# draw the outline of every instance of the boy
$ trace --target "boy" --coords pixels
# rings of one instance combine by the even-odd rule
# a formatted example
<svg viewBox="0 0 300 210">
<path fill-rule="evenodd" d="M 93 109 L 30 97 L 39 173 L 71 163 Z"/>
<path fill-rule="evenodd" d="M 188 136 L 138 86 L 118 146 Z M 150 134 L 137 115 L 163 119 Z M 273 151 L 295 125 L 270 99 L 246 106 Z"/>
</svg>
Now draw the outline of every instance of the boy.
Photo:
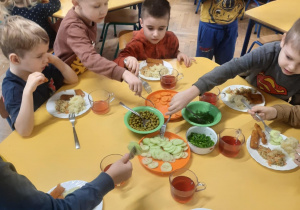
<svg viewBox="0 0 300 210">
<path fill-rule="evenodd" d="M 248 110 L 248 113 L 250 113 L 254 119 L 258 120 L 255 115 L 255 113 L 259 114 L 263 120 L 276 120 L 284 122 L 289 124 L 294 127 L 300 127 L 300 105 L 292 106 L 284 104 L 279 104 L 281 105 L 275 105 L 271 107 L 259 106 L 255 106 L 250 110 Z"/>
<path fill-rule="evenodd" d="M 70 84 L 76 83 L 78 80 L 77 76 L 71 68 L 58 58 L 47 52 L 49 44 L 49 38 L 45 30 L 35 23 L 20 16 L 10 16 L 7 20 L 1 32 L 1 37 L 0 46 L 4 54 L 9 60 L 10 66 L 3 81 L 2 88 L 3 96 L 5 100 L 5 107 L 9 114 L 12 122 L 11 127 L 17 131 L 22 136 L 29 136 L 33 130 L 34 124 L 34 111 L 40 107 L 51 95 L 65 83 Z"/>
<path fill-rule="evenodd" d="M 138 75 L 139 71 L 139 65 L 138 60 L 146 60 L 147 58 L 160 59 L 167 59 L 176 58 L 179 62 L 183 61 L 188 68 L 190 66 L 193 59 L 184 54 L 179 51 L 179 42 L 177 36 L 172 32 L 166 31 L 169 23 L 170 17 L 170 3 L 166 0 L 145 0 L 142 5 L 140 23 L 143 28 L 139 31 L 133 31 L 133 39 L 127 44 L 125 49 L 120 52 L 119 57 L 115 61 L 119 66 L 126 67 L 133 73 Z"/>
<path fill-rule="evenodd" d="M 199 78 L 199 80 L 190 88 L 175 95 L 171 101 L 168 114 L 174 113 L 180 110 L 184 107 L 197 96 L 211 89 L 215 86 L 219 85 L 241 73 L 248 71 L 250 75 L 245 78 L 250 84 L 274 96 L 287 101 L 291 96 L 292 98 L 290 103 L 295 105 L 300 104 L 300 88 L 299 84 L 300 80 L 300 19 L 298 19 L 287 33 L 283 37 L 281 42 L 275 42 L 264 45 L 239 58 L 234 58 L 229 62 L 217 67 L 210 72 Z"/>
<path fill-rule="evenodd" d="M 217 1 L 213 0 L 198 0 L 202 1 L 199 26 L 198 31 L 196 54 L 196 57 L 205 57 L 211 59 L 215 56 L 215 62 L 221 65 L 229 61 L 233 58 L 234 54 L 235 46 L 238 34 L 238 22 L 237 18 L 244 13 L 244 0 L 234 0 L 236 1 L 221 0 Z"/>
<path fill-rule="evenodd" d="M 86 184 L 84 186 L 70 194 L 63 199 L 54 199 L 48 194 L 37 190 L 33 184 L 24 176 L 17 173 L 13 165 L 7 162 L 4 162 L 0 155 L 0 209 L 19 209 L 26 210 L 24 209 L 33 210 L 63 210 L 68 209 L 73 210 L 77 209 L 92 210 L 98 205 L 106 194 L 114 188 L 114 186 L 130 178 L 132 174 L 132 165 L 129 159 L 129 154 L 125 154 L 121 159 L 116 162 L 105 172 L 100 173 L 93 181 Z"/>
<path fill-rule="evenodd" d="M 106 76 L 106 77 L 120 81 L 124 80 L 129 84 L 129 88 L 138 95 L 140 95 L 142 90 L 142 84 L 139 79 L 124 68 L 117 66 L 113 61 L 109 61 L 96 52 L 94 46 L 96 41 L 97 23 L 103 21 L 108 11 L 108 0 L 72 0 L 74 7 L 70 9 L 62 21 L 58 31 L 54 45 L 54 51 L 56 55 L 69 65 L 78 73 L 82 73 L 87 69 L 99 74 Z"/>
</svg>

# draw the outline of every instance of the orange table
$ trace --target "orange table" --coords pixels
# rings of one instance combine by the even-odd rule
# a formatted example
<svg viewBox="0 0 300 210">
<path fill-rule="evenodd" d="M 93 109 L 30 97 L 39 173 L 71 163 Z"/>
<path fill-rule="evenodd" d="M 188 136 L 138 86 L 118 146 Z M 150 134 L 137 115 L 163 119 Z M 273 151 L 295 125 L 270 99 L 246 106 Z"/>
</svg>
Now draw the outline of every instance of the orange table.
<svg viewBox="0 0 300 210">
<path fill-rule="evenodd" d="M 99 88 L 103 88 L 115 94 L 115 99 L 112 103 L 110 112 L 105 115 L 96 115 L 91 110 L 76 119 L 76 128 L 81 147 L 78 151 L 75 148 L 71 124 L 67 119 L 54 118 L 46 110 L 45 105 L 41 106 L 35 113 L 35 127 L 32 136 L 24 139 L 14 132 L 0 144 L 0 154 L 15 165 L 18 172 L 28 177 L 39 190 L 46 192 L 59 183 L 71 180 L 77 180 L 92 181 L 100 172 L 100 160 L 108 154 L 117 153 L 123 154 L 128 152 L 127 146 L 130 141 L 138 141 L 144 136 L 136 134 L 127 129 L 123 121 L 126 110 L 118 104 L 120 100 L 130 107 L 140 106 L 144 105 L 144 100 L 134 95 L 128 88 L 126 83 L 120 83 L 95 74 L 91 72 L 87 72 L 80 76 L 79 84 L 65 86 L 59 90 L 74 89 L 79 88 L 87 92 Z M 136 157 L 132 161 L 134 170 L 129 182 L 125 187 L 113 190 L 104 197 L 104 210 L 111 210 L 149 210 L 157 209 L 170 210 L 188 210 L 196 208 L 206 208 L 216 210 L 264 210 L 268 209 L 277 210 L 287 209 L 292 210 L 298 210 L 300 205 L 299 195 L 300 175 L 298 168 L 290 171 L 277 171 L 266 168 L 256 162 L 249 154 L 245 145 L 237 158 L 228 158 L 219 153 L 218 147 L 212 153 L 205 155 L 199 155 L 192 153 L 187 167 L 198 175 L 199 180 L 207 184 L 207 189 L 196 194 L 191 202 L 184 204 L 180 204 L 173 200 L 170 194 L 168 177 L 154 174 L 145 169 Z M 218 107 L 222 113 L 222 120 L 212 128 L 218 133 L 224 128 L 241 128 L 244 135 L 248 138 L 255 122 L 249 114 L 236 111 L 219 102 Z M 196 58 L 197 63 L 188 68 L 178 64 L 176 60 L 168 61 L 180 72 L 184 74 L 184 78 L 177 83 L 176 91 L 181 91 L 191 86 L 197 78 L 214 68 L 217 64 L 205 58 Z M 191 125 L 183 120 L 169 123 L 166 130 L 184 138 L 187 130 Z M 280 122 L 268 123 L 271 127 L 280 131 L 285 135 L 299 138 L 300 131 Z M 228 86 L 236 84 L 243 85 L 248 85 L 246 81 L 237 76 L 218 87 L 222 89 Z M 268 106 L 284 102 L 263 92 Z M 149 81 L 153 91 L 161 89 L 159 81 Z M 148 93 L 144 92 L 142 96 L 146 97 Z"/>
<path fill-rule="evenodd" d="M 143 0 L 109 0 L 108 3 L 108 10 L 110 11 L 119 9 L 139 4 L 143 2 Z M 61 2 L 61 6 L 60 10 L 53 14 L 53 17 L 62 18 L 64 18 L 67 13 L 73 6 L 72 1 L 70 0 L 60 0 Z"/>
</svg>

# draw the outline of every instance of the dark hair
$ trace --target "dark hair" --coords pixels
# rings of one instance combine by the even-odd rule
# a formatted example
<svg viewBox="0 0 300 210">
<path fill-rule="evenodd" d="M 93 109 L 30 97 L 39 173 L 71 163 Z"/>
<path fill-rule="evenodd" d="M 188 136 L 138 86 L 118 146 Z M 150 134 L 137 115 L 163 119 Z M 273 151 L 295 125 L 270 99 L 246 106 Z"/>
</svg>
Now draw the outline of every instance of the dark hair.
<svg viewBox="0 0 300 210">
<path fill-rule="evenodd" d="M 300 17 L 293 25 L 291 28 L 286 34 L 285 40 L 284 44 L 291 43 L 294 48 L 295 46 L 295 49 L 300 49 Z M 300 51 L 299 52 L 300 54 Z"/>
<path fill-rule="evenodd" d="M 168 15 L 168 18 L 170 18 L 170 12 L 171 8 L 169 2 L 166 0 L 145 0 L 142 5 L 141 12 L 141 17 L 142 19 L 145 18 L 146 14 L 147 14 L 155 18 L 161 18 L 167 15 Z"/>
</svg>

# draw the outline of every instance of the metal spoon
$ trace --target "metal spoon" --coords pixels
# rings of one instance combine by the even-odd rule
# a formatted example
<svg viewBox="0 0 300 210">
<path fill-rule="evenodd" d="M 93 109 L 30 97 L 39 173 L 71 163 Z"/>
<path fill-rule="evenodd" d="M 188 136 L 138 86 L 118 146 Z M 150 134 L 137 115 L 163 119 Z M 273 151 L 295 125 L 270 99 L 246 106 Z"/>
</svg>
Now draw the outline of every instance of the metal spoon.
<svg viewBox="0 0 300 210">
<path fill-rule="evenodd" d="M 133 110 L 124 104 L 125 103 L 119 102 L 119 104 L 123 106 L 125 108 L 132 112 L 132 113 L 136 115 L 142 119 L 143 126 L 145 127 L 147 126 L 145 126 L 148 121 L 151 121 L 149 120 L 144 118 L 137 112 Z"/>
<path fill-rule="evenodd" d="M 203 123 L 203 119 L 202 119 L 195 113 L 189 108 L 187 106 L 185 107 L 188 112 L 189 112 L 197 119 L 198 123 L 202 124 Z"/>
<path fill-rule="evenodd" d="M 167 124 L 169 121 L 171 117 L 171 114 L 165 123 L 164 123 L 160 130 L 160 137 L 163 138 L 166 131 L 166 128 Z"/>
</svg>

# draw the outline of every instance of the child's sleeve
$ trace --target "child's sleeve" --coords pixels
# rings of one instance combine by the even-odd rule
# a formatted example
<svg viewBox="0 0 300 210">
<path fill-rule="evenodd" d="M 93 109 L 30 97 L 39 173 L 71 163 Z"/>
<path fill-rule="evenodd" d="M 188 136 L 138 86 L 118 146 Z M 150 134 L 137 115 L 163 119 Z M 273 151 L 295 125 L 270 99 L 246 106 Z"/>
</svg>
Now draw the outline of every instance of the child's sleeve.
<svg viewBox="0 0 300 210">
<path fill-rule="evenodd" d="M 45 16 L 51 16 L 51 15 L 59 10 L 61 6 L 61 4 L 60 0 L 49 0 L 49 2 L 47 3 L 42 3 L 38 5 L 41 7 L 42 11 Z"/>
<path fill-rule="evenodd" d="M 124 59 L 129 56 L 135 57 L 137 60 L 141 60 L 140 56 L 142 56 L 141 51 L 142 48 L 143 50 L 143 46 L 141 46 L 141 44 L 136 42 L 133 40 L 127 44 L 124 50 L 121 51 L 119 55 L 119 56 L 113 61 L 119 65 L 119 66 L 124 67 Z"/>
<path fill-rule="evenodd" d="M 279 104 L 281 105 L 276 105 L 272 106 L 277 110 L 277 115 L 276 120 L 278 120 L 289 124 L 294 127 L 300 127 L 300 105 L 293 106 L 285 104 Z"/>
</svg>

